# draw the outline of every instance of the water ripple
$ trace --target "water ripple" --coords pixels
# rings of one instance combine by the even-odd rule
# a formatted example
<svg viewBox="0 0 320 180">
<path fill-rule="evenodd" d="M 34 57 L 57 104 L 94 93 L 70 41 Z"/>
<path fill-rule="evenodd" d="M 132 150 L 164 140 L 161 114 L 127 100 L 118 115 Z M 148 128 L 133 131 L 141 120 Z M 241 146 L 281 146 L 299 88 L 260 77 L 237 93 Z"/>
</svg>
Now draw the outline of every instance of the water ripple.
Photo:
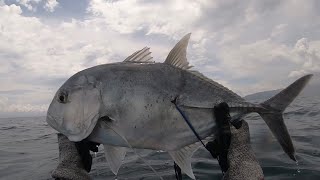
<svg viewBox="0 0 320 180">
<path fill-rule="evenodd" d="M 267 126 L 258 114 L 248 114 L 245 119 L 249 122 L 251 135 L 251 144 L 262 167 L 265 175 L 265 179 L 292 179 L 296 180 L 301 179 L 316 180 L 320 179 L 320 97 L 298 97 L 285 112 L 284 118 L 296 149 L 296 154 L 299 161 L 299 166 L 289 159 L 279 144 L 271 134 Z M 50 173 L 56 168 L 58 161 L 58 148 L 56 136 L 56 132 L 47 125 L 44 117 L 38 118 L 13 118 L 1 119 L 0 124 L 0 179 L 50 179 Z M 125 159 L 125 162 L 119 170 L 118 180 L 127 179 L 133 180 L 140 179 L 159 179 L 145 163 L 138 158 L 130 149 Z M 217 179 L 221 179 L 222 175 L 218 164 L 216 160 L 211 158 L 209 153 L 201 147 L 192 158 L 192 164 L 196 177 L 202 180 Z M 173 162 L 167 152 L 144 150 L 138 150 L 138 152 L 164 179 L 174 179 Z M 93 166 L 90 174 L 95 179 L 114 179 L 115 177 L 109 168 L 105 158 L 102 146 L 100 146 L 97 155 L 93 160 Z M 184 179 L 189 179 L 185 174 Z M 262 100 L 256 100 L 258 103 Z"/>
</svg>

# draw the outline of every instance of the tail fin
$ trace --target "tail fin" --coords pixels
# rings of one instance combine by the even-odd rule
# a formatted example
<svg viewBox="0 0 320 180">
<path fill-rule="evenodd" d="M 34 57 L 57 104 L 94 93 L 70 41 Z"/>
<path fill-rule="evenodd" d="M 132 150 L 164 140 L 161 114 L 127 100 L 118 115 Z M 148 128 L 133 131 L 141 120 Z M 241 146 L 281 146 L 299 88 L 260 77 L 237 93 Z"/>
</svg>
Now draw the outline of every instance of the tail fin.
<svg viewBox="0 0 320 180">
<path fill-rule="evenodd" d="M 312 76 L 312 74 L 308 75 L 304 76 L 297 80 L 285 89 L 268 100 L 262 103 L 261 102 L 261 106 L 265 108 L 265 110 L 260 112 L 259 113 L 266 123 L 271 130 L 274 136 L 276 137 L 283 149 L 289 156 L 292 160 L 296 161 L 294 147 L 286 126 L 283 119 L 283 112 L 288 105 L 295 99 L 305 86 L 308 82 Z"/>
</svg>

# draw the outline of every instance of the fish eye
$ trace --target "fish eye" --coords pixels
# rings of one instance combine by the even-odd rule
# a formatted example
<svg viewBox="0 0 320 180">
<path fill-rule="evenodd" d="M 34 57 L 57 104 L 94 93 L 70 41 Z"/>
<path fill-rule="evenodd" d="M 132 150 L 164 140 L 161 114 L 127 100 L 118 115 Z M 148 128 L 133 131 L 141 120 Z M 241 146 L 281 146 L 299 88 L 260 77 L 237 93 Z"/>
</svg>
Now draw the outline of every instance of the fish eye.
<svg viewBox="0 0 320 180">
<path fill-rule="evenodd" d="M 58 96 L 58 102 L 66 104 L 64 103 L 67 103 L 67 97 L 68 97 L 66 92 L 61 92 Z"/>
</svg>

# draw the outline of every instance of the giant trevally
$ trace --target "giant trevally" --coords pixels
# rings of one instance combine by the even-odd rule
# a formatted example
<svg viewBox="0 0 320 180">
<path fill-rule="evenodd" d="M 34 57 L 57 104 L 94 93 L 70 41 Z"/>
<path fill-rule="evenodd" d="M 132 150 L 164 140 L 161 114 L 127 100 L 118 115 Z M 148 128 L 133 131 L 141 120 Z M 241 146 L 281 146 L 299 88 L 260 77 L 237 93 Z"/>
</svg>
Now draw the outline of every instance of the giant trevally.
<svg viewBox="0 0 320 180">
<path fill-rule="evenodd" d="M 151 53 L 147 47 L 132 54 L 122 62 L 95 66 L 81 71 L 69 78 L 57 91 L 49 107 L 47 114 L 47 121 L 49 125 L 66 136 L 72 141 L 90 140 L 104 145 L 106 157 L 112 171 L 117 174 L 126 153 L 127 147 L 167 151 L 173 159 L 190 178 L 195 178 L 191 166 L 191 157 L 193 153 L 200 145 L 197 139 L 176 107 L 177 105 L 185 114 L 202 139 L 212 136 L 216 133 L 216 126 L 213 107 L 222 102 L 226 102 L 230 107 L 231 121 L 235 121 L 252 112 L 257 112 L 264 120 L 284 150 L 291 159 L 295 160 L 295 150 L 283 119 L 282 113 L 301 91 L 313 75 L 307 75 L 302 77 L 273 97 L 260 104 L 254 104 L 247 102 L 237 94 L 216 82 L 208 78 L 199 72 L 191 69 L 186 57 L 186 52 L 190 34 L 181 39 L 169 53 L 164 63 L 156 63 L 152 60 Z"/>
</svg>

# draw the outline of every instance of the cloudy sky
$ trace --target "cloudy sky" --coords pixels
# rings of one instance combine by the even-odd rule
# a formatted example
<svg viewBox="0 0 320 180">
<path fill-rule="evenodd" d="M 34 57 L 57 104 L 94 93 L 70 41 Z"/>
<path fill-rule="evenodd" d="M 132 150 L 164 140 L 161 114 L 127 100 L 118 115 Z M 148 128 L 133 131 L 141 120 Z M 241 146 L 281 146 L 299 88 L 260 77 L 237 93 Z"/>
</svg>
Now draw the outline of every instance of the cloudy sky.
<svg viewBox="0 0 320 180">
<path fill-rule="evenodd" d="M 96 0 L 0 0 L 0 117 L 44 114 L 55 92 L 66 79 L 78 71 L 95 65 L 121 61 L 133 52 L 146 46 L 151 47 L 155 61 L 162 62 L 174 44 L 185 34 L 192 32 L 191 40 L 188 50 L 188 59 L 195 68 L 214 80 L 219 82 L 241 95 L 262 91 L 282 88 L 304 74 L 311 73 L 317 74 L 311 83 L 319 83 L 320 61 L 320 1 L 316 0 L 240 0 L 120 0 L 116 1 Z"/>
</svg>

